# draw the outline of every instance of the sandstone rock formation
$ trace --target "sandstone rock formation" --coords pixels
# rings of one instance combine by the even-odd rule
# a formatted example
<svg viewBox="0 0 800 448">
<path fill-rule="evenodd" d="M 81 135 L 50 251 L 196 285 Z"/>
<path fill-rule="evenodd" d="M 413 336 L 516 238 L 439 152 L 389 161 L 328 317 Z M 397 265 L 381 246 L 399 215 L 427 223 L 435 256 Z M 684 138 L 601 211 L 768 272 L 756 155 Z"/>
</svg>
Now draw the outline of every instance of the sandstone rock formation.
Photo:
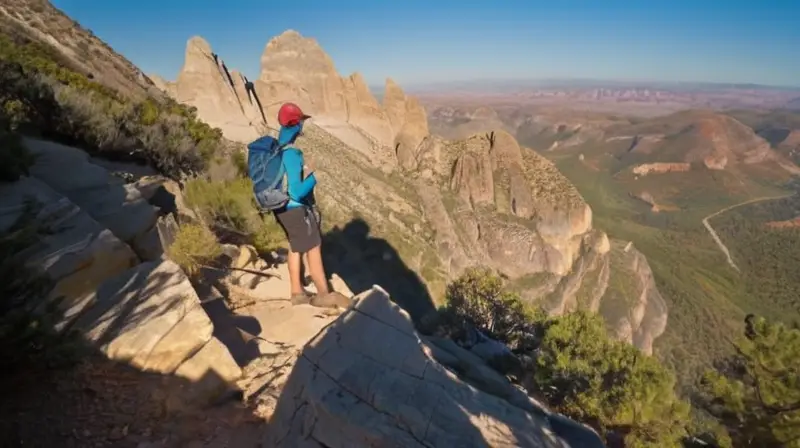
<svg viewBox="0 0 800 448">
<path fill-rule="evenodd" d="M 106 170 L 90 162 L 87 154 L 78 149 L 46 141 L 26 138 L 25 143 L 37 160 L 36 164 L 30 170 L 32 176 L 37 178 L 65 196 L 76 205 L 86 211 L 102 225 L 107 228 L 125 243 L 129 245 L 142 260 L 154 260 L 162 256 L 156 226 L 157 215 L 155 211 L 134 186 L 124 184 L 122 180 L 113 176 Z"/>
<path fill-rule="evenodd" d="M 387 79 L 383 103 L 395 136 L 393 144 L 400 166 L 406 169 L 415 167 L 419 144 L 429 135 L 427 120 L 425 111 L 415 98 L 407 97 L 400 87 L 392 79 Z"/>
<path fill-rule="evenodd" d="M 282 102 L 291 101 L 298 103 L 321 126 L 370 158 L 377 158 L 381 163 L 390 167 L 407 165 L 428 133 L 427 118 L 424 110 L 415 99 L 407 97 L 393 81 L 387 80 L 384 106 L 378 103 L 361 75 L 356 73 L 344 78 L 338 74 L 333 62 L 314 39 L 304 37 L 295 31 L 289 30 L 269 41 L 261 58 L 261 72 L 257 80 L 251 81 L 239 72 L 227 69 L 221 56 L 214 53 L 209 44 L 200 37 L 193 37 L 187 43 L 184 65 L 175 84 L 165 81 L 159 77 L 151 76 L 154 83 L 181 103 L 195 106 L 201 119 L 222 130 L 226 137 L 239 142 L 248 142 L 268 129 L 278 127 L 274 119 Z"/>
<path fill-rule="evenodd" d="M 652 162 L 644 165 L 663 165 L 699 164 L 710 170 L 745 169 L 749 166 L 756 165 L 767 168 L 774 167 L 779 171 L 798 172 L 798 168 L 780 154 L 772 149 L 768 141 L 756 134 L 753 129 L 733 118 L 724 114 L 708 111 L 684 111 L 616 129 L 608 140 L 629 138 L 633 141 L 627 152 L 632 155 L 647 155 Z M 641 157 L 635 160 L 641 161 Z"/>
<path fill-rule="evenodd" d="M 635 166 L 632 168 L 632 172 L 637 175 L 644 176 L 653 173 L 659 174 L 671 172 L 685 172 L 691 170 L 691 165 L 688 163 L 649 163 Z"/>
<path fill-rule="evenodd" d="M 156 212 L 135 188 L 110 175 L 102 168 L 89 162 L 86 154 L 77 149 L 39 140 L 26 139 L 25 144 L 38 157 L 30 171 L 31 175 L 13 183 L 0 185 L 0 229 L 7 230 L 25 212 L 30 200 L 34 201 L 36 221 L 46 229 L 45 235 L 19 256 L 23 262 L 41 271 L 54 282 L 54 289 L 35 306 L 37 312 L 53 315 L 55 329 L 60 332 L 77 332 L 88 343 L 112 359 L 126 362 L 142 370 L 164 373 L 176 373 L 194 381 L 205 380 L 201 395 L 218 391 L 221 385 L 232 384 L 241 374 L 240 368 L 212 334 L 213 326 L 189 280 L 177 265 L 164 258 L 155 221 Z"/>
<path fill-rule="evenodd" d="M 187 44 L 185 60 L 175 85 L 175 98 L 178 102 L 194 106 L 203 111 L 200 117 L 211 126 L 220 128 L 228 138 L 238 141 L 252 141 L 259 135 L 254 125 L 245 114 L 242 104 L 238 96 L 235 83 L 240 80 L 235 80 L 223 66 L 223 61 L 212 50 L 209 44 L 203 38 L 195 36 L 190 39 Z"/>
<path fill-rule="evenodd" d="M 158 89 L 165 92 L 169 97 L 175 98 L 177 95 L 176 86 L 175 82 L 168 81 L 158 75 L 148 75 L 149 79 L 153 82 L 154 86 Z"/>
</svg>

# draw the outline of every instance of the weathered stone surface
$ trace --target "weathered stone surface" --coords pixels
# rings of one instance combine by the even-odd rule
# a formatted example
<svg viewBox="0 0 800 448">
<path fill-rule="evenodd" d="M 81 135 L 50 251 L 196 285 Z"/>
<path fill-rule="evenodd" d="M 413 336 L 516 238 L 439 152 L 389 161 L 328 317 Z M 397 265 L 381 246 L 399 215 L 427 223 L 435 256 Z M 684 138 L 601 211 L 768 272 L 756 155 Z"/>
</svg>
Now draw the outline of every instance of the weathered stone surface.
<svg viewBox="0 0 800 448">
<path fill-rule="evenodd" d="M 378 286 L 358 296 L 355 305 L 308 343 L 290 374 L 263 442 L 263 447 L 325 446 L 335 448 L 370 446 L 375 447 L 559 447 L 569 446 L 567 439 L 556 434 L 551 427 L 546 412 L 530 413 L 500 398 L 483 392 L 467 384 L 426 354 L 408 316 L 397 307 Z M 594 443 L 573 446 L 603 446 L 596 435 L 582 427 L 574 432 L 593 434 Z"/>
<path fill-rule="evenodd" d="M 72 318 L 89 304 L 98 284 L 122 272 L 138 263 L 138 258 L 128 246 L 67 199 L 36 178 L 24 177 L 17 182 L 0 184 L 0 229 L 8 229 L 23 214 L 26 199 L 35 201 L 42 207 L 36 217 L 36 222 L 45 225 L 48 232 L 40 237 L 35 245 L 20 255 L 29 265 L 40 268 L 55 282 L 50 298 L 60 300 L 57 310 L 63 314 L 60 321 L 56 322 L 57 328 L 62 328 L 70 322 Z"/>
<path fill-rule="evenodd" d="M 171 97 L 175 97 L 177 92 L 176 91 L 176 83 L 168 81 L 158 75 L 148 75 L 148 78 L 153 82 L 154 86 L 165 93 Z"/>
<path fill-rule="evenodd" d="M 332 60 L 314 39 L 304 37 L 294 30 L 288 30 L 268 42 L 261 57 L 261 71 L 257 86 L 259 93 L 265 91 L 270 103 L 275 99 L 281 101 L 290 100 L 295 101 L 308 113 L 335 117 L 343 121 L 347 119 L 347 106 L 342 79 L 338 75 Z M 274 117 L 280 104 L 268 108 L 268 117 Z"/>
<path fill-rule="evenodd" d="M 159 258 L 161 253 L 153 248 L 151 241 L 152 235 L 151 230 L 156 223 L 157 215 L 154 208 L 143 198 L 137 188 L 113 176 L 105 169 L 90 162 L 87 154 L 79 149 L 47 141 L 25 138 L 24 143 L 37 158 L 30 170 L 32 176 L 42 181 L 59 193 L 65 196 L 123 241 L 130 245 L 140 258 L 153 260 Z"/>
<path fill-rule="evenodd" d="M 181 364 L 175 371 L 175 375 L 185 378 L 209 391 L 233 384 L 241 377 L 242 371 L 233 358 L 225 345 L 214 336 L 197 352 Z"/>
<path fill-rule="evenodd" d="M 386 80 L 383 105 L 395 135 L 394 143 L 398 164 L 405 169 L 416 169 L 420 145 L 429 134 L 427 117 L 424 109 L 415 98 L 407 97 L 401 88 L 391 79 Z"/>
<path fill-rule="evenodd" d="M 197 353 L 212 337 L 213 325 L 200 304 L 198 297 L 187 277 L 177 265 L 170 261 L 143 263 L 99 285 L 96 295 L 96 302 L 76 320 L 73 328 L 83 334 L 89 342 L 96 346 L 111 359 L 125 361 L 138 368 L 171 374 L 186 360 Z"/>
<path fill-rule="evenodd" d="M 184 64 L 177 78 L 175 90 L 176 94 L 175 98 L 178 102 L 195 106 L 198 111 L 202 110 L 201 118 L 211 126 L 220 128 L 227 137 L 236 141 L 251 141 L 258 137 L 258 133 L 247 118 L 237 95 L 231 74 L 227 71 L 223 61 L 220 56 L 215 54 L 210 45 L 202 37 L 194 36 L 187 41 Z"/>
<path fill-rule="evenodd" d="M 234 88 L 235 95 L 242 109 L 244 116 L 247 120 L 249 126 L 253 127 L 256 132 L 260 134 L 264 129 L 268 122 L 268 118 L 263 107 L 266 106 L 258 95 L 254 83 L 237 70 L 231 70 L 230 73 Z"/>
<path fill-rule="evenodd" d="M 395 135 L 388 117 L 382 107 L 375 98 L 360 73 L 354 73 L 344 80 L 346 97 L 348 106 L 348 122 L 363 130 L 374 138 L 379 145 L 390 146 Z"/>
<path fill-rule="evenodd" d="M 143 198 L 153 206 L 158 208 L 161 214 L 173 214 L 179 223 L 192 222 L 197 222 L 200 220 L 196 212 L 188 206 L 179 185 L 175 181 L 167 179 L 162 176 L 144 176 L 132 184 L 139 191 Z"/>
</svg>

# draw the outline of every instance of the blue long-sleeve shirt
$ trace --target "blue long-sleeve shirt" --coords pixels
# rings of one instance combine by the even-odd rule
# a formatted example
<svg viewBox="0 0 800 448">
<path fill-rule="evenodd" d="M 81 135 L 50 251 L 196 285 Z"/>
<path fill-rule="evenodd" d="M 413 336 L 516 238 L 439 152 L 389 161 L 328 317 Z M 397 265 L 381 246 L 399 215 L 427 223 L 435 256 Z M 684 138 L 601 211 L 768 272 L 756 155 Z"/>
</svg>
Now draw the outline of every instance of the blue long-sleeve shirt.
<svg viewBox="0 0 800 448">
<path fill-rule="evenodd" d="M 278 138 L 279 144 L 284 147 L 282 158 L 286 178 L 287 188 L 287 192 L 290 198 L 286 206 L 288 208 L 294 208 L 305 205 L 308 205 L 306 200 L 313 190 L 316 184 L 316 177 L 312 173 L 304 179 L 303 174 L 304 161 L 302 151 L 289 145 L 294 142 L 302 130 L 303 125 L 302 122 L 294 126 L 281 127 Z"/>
<path fill-rule="evenodd" d="M 290 200 L 285 207 L 290 208 L 294 208 L 305 205 L 305 200 L 312 191 L 316 184 L 316 178 L 313 172 L 303 180 L 303 168 L 304 164 L 303 153 L 294 147 L 284 148 L 282 159 L 286 175 L 287 189 Z"/>
</svg>

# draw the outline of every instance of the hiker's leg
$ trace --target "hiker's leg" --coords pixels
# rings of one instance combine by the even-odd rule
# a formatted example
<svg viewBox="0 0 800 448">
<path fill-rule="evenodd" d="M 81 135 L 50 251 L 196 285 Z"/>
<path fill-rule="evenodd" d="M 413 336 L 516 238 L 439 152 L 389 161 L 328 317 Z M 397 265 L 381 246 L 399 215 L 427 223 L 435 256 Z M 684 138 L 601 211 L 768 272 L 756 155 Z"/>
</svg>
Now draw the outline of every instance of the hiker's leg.
<svg viewBox="0 0 800 448">
<path fill-rule="evenodd" d="M 329 293 L 326 274 L 325 273 L 321 253 L 321 245 L 318 245 L 307 252 L 308 266 L 312 280 L 314 283 L 317 290 L 317 294 L 321 296 Z"/>
<path fill-rule="evenodd" d="M 321 245 L 322 241 L 321 234 L 321 228 L 318 221 L 318 215 L 315 208 L 308 208 L 308 216 L 310 227 L 311 238 L 316 243 L 307 251 L 306 255 L 307 268 L 317 291 L 318 296 L 328 295 L 329 291 L 326 274 L 324 268 L 321 252 Z"/>
<path fill-rule="evenodd" d="M 308 225 L 305 211 L 301 208 L 291 208 L 275 214 L 278 222 L 284 229 L 290 247 L 290 251 L 288 257 L 288 265 L 290 277 L 290 285 L 292 297 L 306 294 L 303 288 L 302 275 L 302 262 L 303 254 L 316 244 L 315 239 L 309 239 Z"/>
<path fill-rule="evenodd" d="M 302 260 L 301 253 L 290 251 L 288 255 L 288 266 L 290 281 L 291 295 L 293 296 L 304 293 L 301 275 L 301 262 Z"/>
<path fill-rule="evenodd" d="M 309 265 L 307 253 L 302 254 L 301 273 L 301 281 L 304 287 L 309 285 Z"/>
</svg>

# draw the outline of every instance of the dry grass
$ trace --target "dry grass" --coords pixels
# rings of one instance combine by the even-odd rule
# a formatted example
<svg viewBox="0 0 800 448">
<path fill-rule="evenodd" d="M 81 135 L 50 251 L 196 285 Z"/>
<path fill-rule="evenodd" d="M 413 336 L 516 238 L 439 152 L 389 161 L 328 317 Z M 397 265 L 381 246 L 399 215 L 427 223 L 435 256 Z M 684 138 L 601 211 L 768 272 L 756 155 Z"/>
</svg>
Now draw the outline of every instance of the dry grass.
<svg viewBox="0 0 800 448">
<path fill-rule="evenodd" d="M 255 206 L 251 181 L 247 178 L 239 178 L 227 181 L 212 181 L 200 178 L 196 178 L 187 182 L 185 192 L 187 204 L 194 209 L 208 222 L 214 227 L 216 233 L 222 235 L 231 232 L 242 237 L 254 246 L 260 254 L 266 254 L 282 246 L 285 242 L 285 237 L 282 230 L 271 214 L 260 215 Z"/>
<path fill-rule="evenodd" d="M 205 226 L 198 224 L 185 224 L 181 226 L 176 235 L 173 243 L 167 250 L 167 255 L 185 271 L 190 276 L 196 275 L 202 265 L 207 264 L 222 254 L 222 249 L 214 234 Z"/>
</svg>

